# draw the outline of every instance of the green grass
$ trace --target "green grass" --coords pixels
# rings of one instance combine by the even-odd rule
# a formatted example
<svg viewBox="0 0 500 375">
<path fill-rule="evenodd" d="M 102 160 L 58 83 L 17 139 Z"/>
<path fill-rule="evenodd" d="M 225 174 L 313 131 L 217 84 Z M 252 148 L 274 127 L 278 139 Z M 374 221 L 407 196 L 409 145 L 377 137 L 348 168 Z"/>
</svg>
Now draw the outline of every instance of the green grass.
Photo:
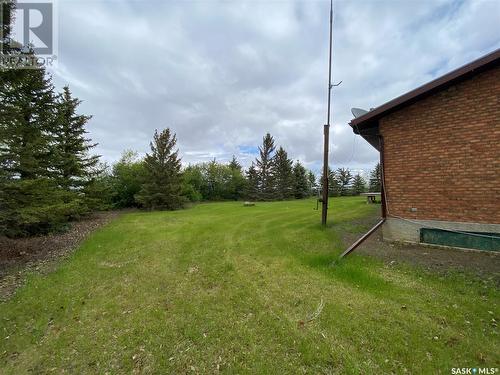
<svg viewBox="0 0 500 375">
<path fill-rule="evenodd" d="M 0 347 L 1 373 L 132 373 L 328 373 L 449 373 L 452 367 L 499 367 L 499 336 L 493 319 L 499 316 L 497 287 L 466 275 L 436 275 L 408 267 L 387 267 L 383 263 L 355 254 L 332 266 L 332 262 L 344 248 L 340 239 L 343 231 L 363 231 L 362 219 L 376 214 L 378 207 L 365 204 L 362 198 L 333 199 L 332 221 L 326 230 L 319 226 L 320 217 L 313 200 L 259 204 L 254 207 L 243 207 L 241 202 L 203 204 L 178 212 L 129 213 L 92 235 L 57 271 L 47 275 L 33 275 L 13 299 L 0 305 Z M 322 300 L 325 306 L 318 317 L 309 323 L 299 323 L 315 312 Z"/>
</svg>

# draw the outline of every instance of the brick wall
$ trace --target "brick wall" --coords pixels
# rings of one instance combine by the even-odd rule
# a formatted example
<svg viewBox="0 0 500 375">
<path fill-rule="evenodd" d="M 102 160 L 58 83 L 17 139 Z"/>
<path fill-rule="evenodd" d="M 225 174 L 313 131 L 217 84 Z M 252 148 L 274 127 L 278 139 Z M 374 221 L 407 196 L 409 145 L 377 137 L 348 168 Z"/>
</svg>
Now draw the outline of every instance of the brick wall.
<svg viewBox="0 0 500 375">
<path fill-rule="evenodd" d="M 380 132 L 384 138 L 385 175 L 388 213 L 406 218 L 483 223 L 500 223 L 500 67 L 496 67 L 457 84 L 384 117 L 380 121 Z M 410 212 L 411 207 L 417 208 L 417 212 Z"/>
</svg>

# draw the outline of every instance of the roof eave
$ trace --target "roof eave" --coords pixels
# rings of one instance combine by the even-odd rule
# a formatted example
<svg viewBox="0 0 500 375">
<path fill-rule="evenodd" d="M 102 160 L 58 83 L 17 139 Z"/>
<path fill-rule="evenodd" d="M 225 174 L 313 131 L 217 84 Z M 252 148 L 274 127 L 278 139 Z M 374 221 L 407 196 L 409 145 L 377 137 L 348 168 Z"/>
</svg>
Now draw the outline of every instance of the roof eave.
<svg viewBox="0 0 500 375">
<path fill-rule="evenodd" d="M 380 151 L 380 141 L 379 126 L 378 121 L 373 121 L 370 127 L 366 127 L 366 126 L 361 129 L 355 124 L 354 125 L 351 120 L 349 124 L 352 128 L 354 133 L 360 135 L 371 145 L 377 150 Z"/>
<path fill-rule="evenodd" d="M 359 129 L 372 127 L 375 122 L 378 127 L 378 120 L 389 113 L 395 111 L 437 91 L 441 90 L 453 84 L 465 79 L 471 75 L 487 69 L 500 63 L 500 48 L 474 61 L 450 72 L 417 88 L 406 93 L 372 110 L 361 116 L 351 120 L 350 124 L 356 134 L 358 134 L 355 129 Z"/>
</svg>

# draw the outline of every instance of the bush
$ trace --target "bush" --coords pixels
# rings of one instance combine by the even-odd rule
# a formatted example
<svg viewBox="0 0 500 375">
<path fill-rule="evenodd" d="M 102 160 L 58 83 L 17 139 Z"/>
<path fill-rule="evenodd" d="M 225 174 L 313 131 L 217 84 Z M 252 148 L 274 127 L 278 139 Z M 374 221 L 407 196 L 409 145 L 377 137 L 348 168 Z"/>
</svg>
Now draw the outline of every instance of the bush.
<svg viewBox="0 0 500 375">
<path fill-rule="evenodd" d="M 134 151 L 129 150 L 124 152 L 120 160 L 113 166 L 111 180 L 111 188 L 113 192 L 112 200 L 113 206 L 118 208 L 133 207 L 139 206 L 138 202 L 135 200 L 135 196 L 140 190 L 145 178 L 145 170 L 143 160 L 138 160 L 138 154 Z"/>
<path fill-rule="evenodd" d="M 184 183 L 182 187 L 182 196 L 186 197 L 190 202 L 198 202 L 202 200 L 202 194 L 198 191 L 192 185 L 188 183 Z"/>
</svg>

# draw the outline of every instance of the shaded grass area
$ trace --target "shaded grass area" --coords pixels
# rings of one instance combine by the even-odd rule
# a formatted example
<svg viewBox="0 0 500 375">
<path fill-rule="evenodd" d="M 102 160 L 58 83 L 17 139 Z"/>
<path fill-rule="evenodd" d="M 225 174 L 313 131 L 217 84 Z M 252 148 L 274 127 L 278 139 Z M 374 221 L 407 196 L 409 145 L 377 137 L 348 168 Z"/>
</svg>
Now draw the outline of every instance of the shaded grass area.
<svg viewBox="0 0 500 375">
<path fill-rule="evenodd" d="M 0 349 L 2 373 L 54 372 L 87 373 L 297 373 L 402 373 L 450 373 L 451 367 L 499 367 L 499 339 L 495 320 L 498 316 L 498 291 L 494 285 L 465 275 L 438 276 L 407 267 L 389 267 L 372 259 L 356 255 L 331 265 L 343 249 L 341 238 L 345 231 L 362 232 L 369 225 L 350 224 L 376 215 L 378 207 L 365 204 L 363 198 L 334 198 L 328 229 L 321 228 L 314 201 L 260 203 L 253 207 L 244 207 L 238 202 L 202 204 L 185 211 L 127 214 L 94 234 L 54 273 L 43 276 L 34 274 L 13 299 L 0 305 Z M 315 320 L 303 323 L 321 304 L 325 305 Z"/>
</svg>

